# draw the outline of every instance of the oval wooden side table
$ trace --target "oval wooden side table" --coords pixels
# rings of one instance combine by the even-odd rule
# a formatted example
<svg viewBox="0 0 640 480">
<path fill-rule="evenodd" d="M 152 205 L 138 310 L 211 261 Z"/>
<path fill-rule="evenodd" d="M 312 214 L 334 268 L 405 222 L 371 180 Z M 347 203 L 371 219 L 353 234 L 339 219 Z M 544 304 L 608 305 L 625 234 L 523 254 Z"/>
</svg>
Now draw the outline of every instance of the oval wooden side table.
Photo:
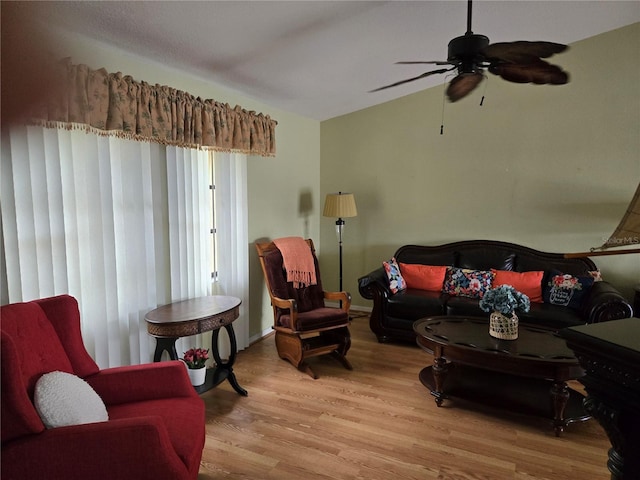
<svg viewBox="0 0 640 480">
<path fill-rule="evenodd" d="M 238 384 L 233 369 L 237 352 L 237 343 L 232 323 L 238 318 L 241 299 L 230 296 L 215 295 L 190 299 L 165 305 L 148 312 L 145 316 L 148 334 L 156 338 L 156 346 L 154 354 L 154 362 L 159 362 L 165 349 L 173 361 L 179 359 L 175 346 L 176 340 L 181 337 L 212 331 L 212 345 L 211 352 L 216 364 L 214 368 L 207 370 L 206 379 L 204 384 L 195 388 L 199 394 L 218 385 L 227 379 L 236 392 L 246 397 L 249 393 Z M 228 333 L 230 344 L 230 350 L 229 359 L 225 362 L 220 358 L 218 340 L 220 328 L 224 327 Z"/>
</svg>

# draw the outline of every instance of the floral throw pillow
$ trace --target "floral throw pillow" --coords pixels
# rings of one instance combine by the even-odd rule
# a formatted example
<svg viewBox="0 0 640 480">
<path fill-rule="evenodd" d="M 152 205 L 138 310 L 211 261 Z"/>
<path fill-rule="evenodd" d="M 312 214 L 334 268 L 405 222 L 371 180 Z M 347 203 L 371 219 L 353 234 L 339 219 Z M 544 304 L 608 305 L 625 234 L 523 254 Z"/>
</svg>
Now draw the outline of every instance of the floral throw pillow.
<svg viewBox="0 0 640 480">
<path fill-rule="evenodd" d="M 589 276 L 593 278 L 595 283 L 596 282 L 603 281 L 601 273 L 599 270 L 594 270 L 596 271 L 590 271 L 588 272 Z"/>
<path fill-rule="evenodd" d="M 490 290 L 494 277 L 494 273 L 490 271 L 476 270 L 453 267 L 448 266 L 443 285 L 442 292 L 454 296 L 461 296 L 473 298 L 482 298 L 487 291 Z"/>
<path fill-rule="evenodd" d="M 406 283 L 400 272 L 400 269 L 396 260 L 393 256 L 389 261 L 383 262 L 383 265 L 389 280 L 389 285 L 390 291 L 394 294 L 405 289 L 406 287 Z"/>
<path fill-rule="evenodd" d="M 593 276 L 574 276 L 554 270 L 552 270 L 549 275 L 543 290 L 543 294 L 544 302 L 555 305 L 566 306 L 575 309 L 579 309 L 583 300 L 588 294 L 590 289 L 594 282 Z"/>
</svg>

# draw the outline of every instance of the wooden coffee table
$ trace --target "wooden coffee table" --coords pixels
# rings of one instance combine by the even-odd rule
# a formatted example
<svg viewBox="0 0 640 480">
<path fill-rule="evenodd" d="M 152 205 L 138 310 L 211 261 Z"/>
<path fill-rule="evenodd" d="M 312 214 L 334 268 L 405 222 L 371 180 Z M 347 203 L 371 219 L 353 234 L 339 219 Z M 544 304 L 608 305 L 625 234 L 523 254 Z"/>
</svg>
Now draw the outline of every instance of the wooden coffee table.
<svg viewBox="0 0 640 480">
<path fill-rule="evenodd" d="M 518 340 L 500 340 L 490 336 L 488 319 L 456 316 L 437 316 L 415 321 L 413 328 L 417 335 L 416 341 L 421 348 L 434 355 L 434 363 L 421 371 L 418 378 L 431 391 L 437 405 L 441 406 L 444 398 L 459 397 L 519 412 L 552 418 L 556 436 L 560 435 L 568 424 L 589 419 L 582 406 L 583 394 L 569 388 L 566 382 L 583 376 L 584 372 L 574 354 L 552 330 L 520 324 Z"/>
</svg>

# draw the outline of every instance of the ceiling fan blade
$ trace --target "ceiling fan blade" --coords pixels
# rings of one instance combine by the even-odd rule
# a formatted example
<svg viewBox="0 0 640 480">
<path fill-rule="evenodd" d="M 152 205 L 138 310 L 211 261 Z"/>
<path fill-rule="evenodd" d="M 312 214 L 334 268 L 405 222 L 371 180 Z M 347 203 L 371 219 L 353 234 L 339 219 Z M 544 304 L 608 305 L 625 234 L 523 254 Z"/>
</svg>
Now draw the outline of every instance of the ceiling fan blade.
<svg viewBox="0 0 640 480">
<path fill-rule="evenodd" d="M 482 52 L 489 62 L 498 60 L 510 63 L 534 63 L 541 58 L 547 58 L 557 53 L 561 53 L 567 49 L 567 45 L 550 42 L 540 41 L 533 42 L 525 41 L 517 41 L 513 42 L 506 42 L 491 44 L 484 48 Z"/>
<path fill-rule="evenodd" d="M 489 66 L 489 71 L 499 76 L 508 81 L 518 83 L 551 84 L 558 85 L 568 83 L 569 75 L 559 67 L 548 63 L 542 60 L 538 60 L 537 62 L 524 64 L 502 63 L 493 64 Z"/>
<path fill-rule="evenodd" d="M 418 76 L 404 80 L 396 82 L 392 84 L 388 85 L 369 91 L 369 93 L 375 92 L 394 87 L 426 77 L 431 75 L 443 73 L 450 71 L 456 67 L 454 67 L 447 69 L 441 69 L 428 72 L 422 74 Z"/>
<path fill-rule="evenodd" d="M 445 65 L 453 65 L 451 62 L 447 61 L 398 61 L 400 62 L 396 62 L 396 64 L 426 64 Z"/>
<path fill-rule="evenodd" d="M 462 73 L 455 77 L 450 83 L 446 92 L 447 96 L 451 102 L 455 102 L 471 93 L 479 84 L 483 80 L 484 76 L 480 73 L 474 72 L 476 73 Z"/>
</svg>

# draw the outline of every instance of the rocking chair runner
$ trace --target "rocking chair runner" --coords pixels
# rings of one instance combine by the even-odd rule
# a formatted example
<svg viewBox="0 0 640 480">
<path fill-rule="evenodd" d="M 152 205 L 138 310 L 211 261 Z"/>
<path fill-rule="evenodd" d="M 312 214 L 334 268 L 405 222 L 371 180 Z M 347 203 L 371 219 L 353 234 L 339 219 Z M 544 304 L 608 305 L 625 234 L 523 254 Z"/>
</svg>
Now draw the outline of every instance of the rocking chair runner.
<svg viewBox="0 0 640 480">
<path fill-rule="evenodd" d="M 312 253 L 315 267 L 317 284 L 295 289 L 292 283 L 287 281 L 282 254 L 273 242 L 263 243 L 255 243 L 270 297 L 274 315 L 275 340 L 278 353 L 281 358 L 287 360 L 300 370 L 308 374 L 314 379 L 318 378 L 305 360 L 310 357 L 332 353 L 348 370 L 353 369 L 345 354 L 350 349 L 349 312 L 351 297 L 348 292 L 325 292 L 322 288 L 317 258 L 312 240 L 307 238 L 307 243 Z M 324 299 L 343 302 L 341 308 L 325 307 Z"/>
</svg>

